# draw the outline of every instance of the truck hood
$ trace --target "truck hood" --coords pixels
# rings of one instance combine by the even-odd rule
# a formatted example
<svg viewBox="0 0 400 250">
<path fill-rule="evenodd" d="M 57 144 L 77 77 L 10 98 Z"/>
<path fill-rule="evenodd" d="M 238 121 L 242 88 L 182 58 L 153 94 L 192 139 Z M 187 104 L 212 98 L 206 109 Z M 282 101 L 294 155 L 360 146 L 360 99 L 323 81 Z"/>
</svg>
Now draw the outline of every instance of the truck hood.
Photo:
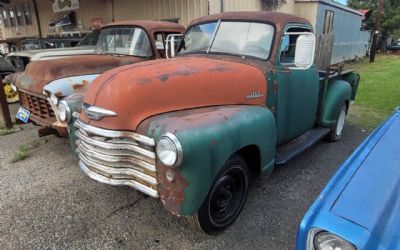
<svg viewBox="0 0 400 250">
<path fill-rule="evenodd" d="M 81 119 L 95 126 L 117 130 L 135 130 L 141 121 L 151 116 L 172 111 L 210 106 L 238 104 L 263 105 L 266 99 L 266 76 L 259 68 L 249 65 L 231 61 L 198 57 L 182 57 L 169 60 L 159 60 L 123 67 L 109 71 L 101 75 L 93 82 L 85 96 L 84 103 L 114 111 L 118 115 L 113 117 L 104 117 L 98 121 L 89 119 L 85 114 L 81 114 Z"/>
<path fill-rule="evenodd" d="M 121 66 L 130 64 L 146 60 L 145 58 L 141 58 L 129 56 L 119 57 L 121 56 L 103 55 L 89 55 L 85 56 L 77 56 L 53 60 L 37 61 L 29 63 L 24 73 L 18 76 L 16 83 L 17 87 L 35 93 L 41 93 L 44 86 L 54 80 L 68 77 L 92 74 L 99 74 L 107 70 Z"/>
<path fill-rule="evenodd" d="M 369 146 L 366 150 L 371 150 L 364 159 L 359 159 L 356 161 L 363 161 L 359 167 L 338 197 L 331 209 L 332 213 L 363 227 L 378 237 L 386 234 L 388 239 L 398 240 L 400 236 L 399 230 L 400 220 L 400 198 L 399 194 L 400 188 L 400 133 L 400 109 L 396 114 L 370 139 L 378 141 L 373 147 Z M 382 130 L 384 134 L 379 139 L 378 136 Z M 386 249 L 393 249 L 389 247 Z"/>
</svg>

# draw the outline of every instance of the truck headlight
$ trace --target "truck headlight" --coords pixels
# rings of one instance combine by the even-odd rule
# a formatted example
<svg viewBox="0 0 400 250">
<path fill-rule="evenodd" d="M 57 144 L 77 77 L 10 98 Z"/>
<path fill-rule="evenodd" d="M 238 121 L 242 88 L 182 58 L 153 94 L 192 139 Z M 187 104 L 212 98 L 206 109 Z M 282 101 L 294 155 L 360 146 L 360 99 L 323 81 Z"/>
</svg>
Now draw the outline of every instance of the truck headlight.
<svg viewBox="0 0 400 250">
<path fill-rule="evenodd" d="M 55 105 L 58 105 L 59 100 L 58 97 L 53 94 L 51 94 L 50 97 L 51 102 Z"/>
<path fill-rule="evenodd" d="M 71 118 L 71 111 L 66 101 L 62 100 L 62 102 L 61 100 L 58 106 L 59 116 L 59 117 L 62 122 L 69 122 Z"/>
<path fill-rule="evenodd" d="M 345 240 L 333 234 L 326 231 L 322 231 L 318 233 L 317 233 L 314 238 L 314 244 L 315 250 L 356 250 L 356 249 L 352 244 Z"/>
<path fill-rule="evenodd" d="M 157 144 L 156 148 L 156 152 L 159 159 L 162 163 L 163 165 L 171 167 L 176 167 L 180 165 L 182 161 L 183 157 L 182 145 L 181 144 L 178 138 L 173 134 L 168 132 L 161 136 Z"/>
</svg>

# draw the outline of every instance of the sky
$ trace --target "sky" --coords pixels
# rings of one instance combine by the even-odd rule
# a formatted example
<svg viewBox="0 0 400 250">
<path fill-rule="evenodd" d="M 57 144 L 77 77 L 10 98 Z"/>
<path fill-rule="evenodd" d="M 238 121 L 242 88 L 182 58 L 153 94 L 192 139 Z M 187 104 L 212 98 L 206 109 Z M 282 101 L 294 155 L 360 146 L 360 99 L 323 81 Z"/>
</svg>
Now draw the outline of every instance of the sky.
<svg viewBox="0 0 400 250">
<path fill-rule="evenodd" d="M 347 1 L 345 0 L 333 0 L 342 4 L 346 4 Z"/>
</svg>

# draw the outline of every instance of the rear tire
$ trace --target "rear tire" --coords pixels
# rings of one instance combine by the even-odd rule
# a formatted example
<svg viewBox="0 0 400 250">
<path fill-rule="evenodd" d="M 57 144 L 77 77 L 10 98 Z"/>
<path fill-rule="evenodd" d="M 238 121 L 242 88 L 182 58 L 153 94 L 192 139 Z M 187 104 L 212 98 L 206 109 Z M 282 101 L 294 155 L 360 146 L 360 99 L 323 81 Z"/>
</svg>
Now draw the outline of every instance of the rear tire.
<svg viewBox="0 0 400 250">
<path fill-rule="evenodd" d="M 331 131 L 328 137 L 328 140 L 332 142 L 339 140 L 342 136 L 345 120 L 346 115 L 347 111 L 347 107 L 345 103 L 340 110 L 337 116 L 336 123 L 331 127 Z"/>
<path fill-rule="evenodd" d="M 249 175 L 247 163 L 241 156 L 234 155 L 226 162 L 215 179 L 215 180 L 205 200 L 196 214 L 190 218 L 191 224 L 201 228 L 205 232 L 208 234 L 215 234 L 223 230 L 233 223 L 240 213 L 247 197 L 249 182 Z"/>
</svg>

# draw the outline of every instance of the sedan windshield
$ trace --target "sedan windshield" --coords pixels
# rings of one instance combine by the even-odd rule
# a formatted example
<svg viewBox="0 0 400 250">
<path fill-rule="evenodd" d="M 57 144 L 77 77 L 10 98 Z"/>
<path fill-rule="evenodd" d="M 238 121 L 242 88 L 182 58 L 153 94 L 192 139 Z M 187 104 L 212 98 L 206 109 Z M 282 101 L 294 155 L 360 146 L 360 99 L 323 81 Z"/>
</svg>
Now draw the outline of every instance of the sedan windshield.
<svg viewBox="0 0 400 250">
<path fill-rule="evenodd" d="M 220 22 L 215 22 L 198 25 L 191 27 L 187 32 L 184 38 L 183 46 L 180 52 L 181 54 L 196 53 L 219 53 L 254 57 L 263 59 L 267 59 L 269 56 L 274 32 L 274 28 L 270 25 L 263 23 L 242 22 L 230 21 L 222 21 Z"/>
<path fill-rule="evenodd" d="M 146 33 L 143 29 L 139 28 L 129 27 L 110 27 L 112 28 L 107 28 L 101 31 L 99 39 L 96 46 L 95 52 L 101 54 L 110 54 L 129 55 L 143 57 L 150 57 L 153 55 L 150 42 L 148 37 Z"/>
</svg>

